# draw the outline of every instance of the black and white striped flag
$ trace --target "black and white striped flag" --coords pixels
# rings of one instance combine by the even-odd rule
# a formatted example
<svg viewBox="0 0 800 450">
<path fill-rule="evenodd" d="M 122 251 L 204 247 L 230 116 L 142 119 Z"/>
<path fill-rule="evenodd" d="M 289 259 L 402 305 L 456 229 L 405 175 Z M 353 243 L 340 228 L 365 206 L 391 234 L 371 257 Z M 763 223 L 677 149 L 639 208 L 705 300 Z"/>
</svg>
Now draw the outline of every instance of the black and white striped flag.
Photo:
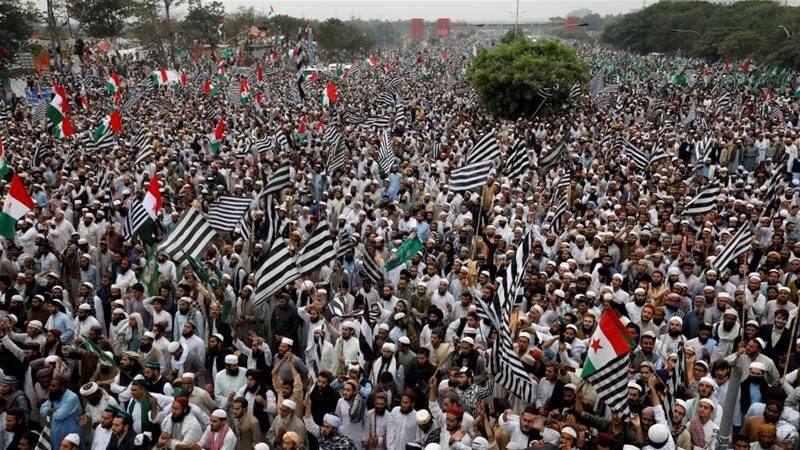
<svg viewBox="0 0 800 450">
<path fill-rule="evenodd" d="M 563 231 L 563 217 L 566 212 L 567 208 L 567 198 L 564 194 L 556 205 L 555 212 L 552 219 L 551 224 L 551 229 L 556 236 L 560 236 Z"/>
<path fill-rule="evenodd" d="M 306 242 L 300 250 L 296 261 L 296 265 L 301 276 L 309 274 L 317 270 L 330 263 L 336 256 L 333 239 L 331 237 L 328 222 L 324 220 L 319 222 L 314 230 Z"/>
<path fill-rule="evenodd" d="M 639 147 L 635 145 L 626 139 L 623 148 L 623 152 L 630 157 L 632 161 L 638 168 L 638 169 L 642 170 L 648 167 L 649 159 L 648 155 Z"/>
<path fill-rule="evenodd" d="M 32 110 L 32 117 L 34 124 L 39 124 L 44 123 L 47 118 L 47 111 L 49 103 L 48 99 L 42 98 L 34 106 Z"/>
<path fill-rule="evenodd" d="M 260 305 L 267 301 L 270 297 L 290 283 L 300 277 L 294 259 L 291 255 L 283 237 L 278 236 L 271 243 L 267 256 L 258 268 L 255 274 L 257 284 L 254 295 L 254 301 L 256 305 Z"/>
<path fill-rule="evenodd" d="M 722 271 L 737 258 L 751 249 L 753 243 L 753 239 L 749 222 L 744 222 L 739 228 L 722 250 L 715 258 L 712 264 L 712 268 L 718 272 Z"/>
<path fill-rule="evenodd" d="M 123 234 L 126 240 L 130 240 L 147 221 L 150 217 L 147 211 L 140 200 L 136 197 L 132 202 L 127 214 L 126 219 L 123 225 Z"/>
<path fill-rule="evenodd" d="M 216 202 L 210 204 L 208 210 L 208 221 L 213 228 L 219 232 L 229 232 L 235 230 L 240 224 L 241 218 L 245 216 L 250 206 L 253 199 L 246 197 L 229 196 L 220 196 Z"/>
<path fill-rule="evenodd" d="M 383 277 L 383 269 L 376 261 L 373 256 L 366 250 L 362 255 L 362 264 L 361 269 L 363 276 L 372 281 L 374 285 L 378 286 L 382 283 Z"/>
<path fill-rule="evenodd" d="M 630 361 L 630 357 L 629 353 L 625 353 L 612 360 L 607 364 L 595 372 L 585 378 L 592 385 L 598 394 L 598 398 L 605 402 L 613 411 L 626 415 L 628 412 L 628 391 L 627 387 L 628 379 L 628 368 Z"/>
<path fill-rule="evenodd" d="M 492 132 L 489 132 L 480 139 L 469 151 L 466 158 L 466 165 L 470 165 L 474 163 L 483 162 L 492 162 L 499 159 L 501 155 L 499 146 L 495 137 Z"/>
<path fill-rule="evenodd" d="M 579 81 L 576 81 L 570 88 L 568 95 L 568 100 L 570 101 L 574 101 L 578 99 L 581 95 L 581 86 Z"/>
<path fill-rule="evenodd" d="M 395 105 L 395 113 L 393 123 L 394 127 L 396 128 L 406 123 L 406 119 L 404 103 L 402 98 L 398 96 Z"/>
<path fill-rule="evenodd" d="M 512 148 L 504 166 L 504 175 L 511 179 L 519 178 L 527 173 L 530 167 L 530 159 L 529 154 L 523 139 L 519 139 Z"/>
<path fill-rule="evenodd" d="M 677 354 L 677 362 L 673 365 L 666 383 L 665 396 L 665 401 L 663 405 L 667 419 L 667 423 L 672 423 L 672 419 L 675 407 L 675 400 L 677 397 L 681 386 L 686 386 L 687 376 L 686 361 L 683 341 L 678 341 Z"/>
<path fill-rule="evenodd" d="M 199 260 L 206 247 L 217 237 L 217 233 L 200 211 L 193 207 L 190 207 L 183 217 L 162 243 L 158 244 L 158 251 L 163 252 L 175 263 L 183 262 L 188 255 L 197 260 Z"/>
<path fill-rule="evenodd" d="M 388 116 L 385 115 L 381 116 L 372 117 L 368 118 L 361 123 L 361 125 L 369 127 L 387 128 L 390 124 L 390 120 Z"/>
<path fill-rule="evenodd" d="M 52 450 L 52 444 L 51 440 L 52 440 L 49 422 L 39 434 L 39 438 L 35 450 Z"/>
<path fill-rule="evenodd" d="M 332 146 L 326 167 L 326 174 L 331 175 L 345 166 L 347 155 L 347 148 L 344 142 L 344 138 L 340 135 L 336 145 Z"/>
<path fill-rule="evenodd" d="M 361 123 L 365 122 L 366 118 L 361 114 L 349 110 L 345 110 L 343 119 L 346 124 L 355 125 L 361 124 Z"/>
<path fill-rule="evenodd" d="M 384 175 L 390 173 L 392 167 L 396 161 L 396 156 L 392 148 L 388 131 L 385 129 L 381 137 L 378 162 Z"/>
<path fill-rule="evenodd" d="M 275 147 L 281 151 L 287 152 L 291 150 L 290 143 L 286 131 L 280 128 L 275 135 Z"/>
<path fill-rule="evenodd" d="M 393 93 L 389 92 L 383 92 L 378 95 L 376 99 L 376 103 L 380 106 L 389 107 L 393 105 L 395 100 Z"/>
<path fill-rule="evenodd" d="M 291 185 L 291 168 L 288 160 L 284 160 L 276 170 L 272 174 L 268 182 L 260 196 L 262 198 L 268 195 L 277 195 L 284 189 Z"/>
<path fill-rule="evenodd" d="M 605 86 L 604 82 L 603 71 L 599 69 L 591 80 L 589 86 L 589 93 L 592 99 L 596 100 L 599 95 L 603 92 Z"/>
<path fill-rule="evenodd" d="M 683 214 L 686 216 L 701 215 L 714 211 L 716 204 L 716 200 L 720 193 L 720 188 L 718 184 L 713 184 L 703 189 L 685 205 Z"/>
<path fill-rule="evenodd" d="M 338 242 L 338 246 L 336 254 L 336 259 L 343 259 L 349 251 L 354 250 L 356 244 L 353 238 L 349 236 L 342 234 L 339 238 Z"/>
<path fill-rule="evenodd" d="M 450 187 L 453 191 L 457 192 L 469 190 L 484 186 L 487 182 L 487 178 L 492 168 L 492 161 L 484 161 L 466 165 L 452 172 L 450 178 Z"/>
<path fill-rule="evenodd" d="M 540 156 L 538 163 L 537 172 L 543 176 L 550 172 L 550 170 L 557 166 L 560 162 L 564 152 L 566 146 L 563 142 L 554 149 L 551 149 L 547 154 Z"/>
</svg>

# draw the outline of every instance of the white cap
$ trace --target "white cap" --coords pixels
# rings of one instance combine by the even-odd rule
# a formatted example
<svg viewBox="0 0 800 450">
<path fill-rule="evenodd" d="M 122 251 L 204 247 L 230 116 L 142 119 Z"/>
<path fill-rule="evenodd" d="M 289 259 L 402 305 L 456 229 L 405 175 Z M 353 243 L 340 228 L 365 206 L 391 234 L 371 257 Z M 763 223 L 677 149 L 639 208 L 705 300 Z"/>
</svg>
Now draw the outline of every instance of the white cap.
<svg viewBox="0 0 800 450">
<path fill-rule="evenodd" d="M 701 399 L 700 399 L 699 403 L 703 403 L 708 405 L 713 409 L 717 408 L 713 401 L 707 398 L 703 398 Z"/>
<path fill-rule="evenodd" d="M 472 447 L 471 445 L 472 450 L 488 450 L 489 446 L 489 442 L 484 437 L 480 436 L 479 436 L 474 439 L 473 438 Z M 562 433 L 564 432 L 563 430 Z"/>
<path fill-rule="evenodd" d="M 69 442 L 76 446 L 79 446 L 81 441 L 79 435 L 75 433 L 71 433 L 67 435 L 66 435 L 64 439 L 64 440 Z"/>
<path fill-rule="evenodd" d="M 388 343 L 384 343 L 382 347 L 382 350 L 388 350 L 392 352 L 393 354 L 396 350 L 395 345 L 387 342 Z"/>
<path fill-rule="evenodd" d="M 91 309 L 92 309 L 90 305 L 86 303 L 84 303 L 79 305 L 78 309 L 82 311 L 91 311 Z"/>
<path fill-rule="evenodd" d="M 766 343 L 765 342 L 762 338 L 758 337 L 757 336 L 754 340 L 759 344 L 762 350 L 766 347 Z"/>
<path fill-rule="evenodd" d="M 430 443 L 432 444 L 428 444 L 424 449 L 425 450 L 441 450 L 441 448 L 440 444 L 434 443 Z"/>
<path fill-rule="evenodd" d="M 57 363 L 59 360 L 60 362 L 60 357 L 56 355 L 50 355 L 45 358 L 45 363 L 50 364 Z"/>
<path fill-rule="evenodd" d="M 293 340 L 289 338 L 285 337 L 283 337 L 281 341 L 282 344 L 285 344 L 290 347 L 293 346 Z"/>
<path fill-rule="evenodd" d="M 255 443 L 254 450 L 269 450 L 269 447 L 266 443 L 260 442 L 256 444 Z"/>
<path fill-rule="evenodd" d="M 712 378 L 708 376 L 703 376 L 699 381 L 699 383 L 706 383 L 713 387 L 715 390 L 719 387 L 718 386 L 715 380 Z"/>
<path fill-rule="evenodd" d="M 767 371 L 766 370 L 766 365 L 763 363 L 756 361 L 750 363 L 749 368 L 750 369 L 755 369 L 760 370 L 763 372 Z"/>
<path fill-rule="evenodd" d="M 410 345 L 410 340 L 407 336 L 403 336 L 398 339 L 399 344 L 400 343 L 406 345 Z"/>
<path fill-rule="evenodd" d="M 656 423 L 649 428 L 648 433 L 648 437 L 651 442 L 655 444 L 662 444 L 666 442 L 670 436 L 670 432 L 666 425 L 662 423 Z"/>
<path fill-rule="evenodd" d="M 143 336 L 155 340 L 155 335 L 151 331 L 147 331 L 143 333 Z"/>
<path fill-rule="evenodd" d="M 571 427 L 568 426 L 563 428 L 562 427 L 561 434 L 565 434 L 570 436 L 573 438 L 577 438 L 577 432 Z"/>
<path fill-rule="evenodd" d="M 184 372 L 184 373 L 181 378 L 185 379 L 187 378 L 191 379 L 195 379 L 195 377 L 194 373 L 190 372 Z"/>
<path fill-rule="evenodd" d="M 93 382 L 89 382 L 89 383 L 83 385 L 80 389 L 80 394 L 83 396 L 88 396 L 94 394 L 99 389 L 99 385 L 97 383 Z"/>
<path fill-rule="evenodd" d="M 223 410 L 221 409 L 217 409 L 213 411 L 211 415 L 212 417 L 216 417 L 222 419 L 226 419 L 227 417 L 227 413 Z"/>
<path fill-rule="evenodd" d="M 427 423 L 430 421 L 431 417 L 430 413 L 426 410 L 422 409 L 416 412 L 416 421 L 418 425 L 422 425 Z"/>
<path fill-rule="evenodd" d="M 643 392 L 643 388 L 635 381 L 629 381 L 627 385 L 628 388 L 630 388 L 638 390 L 639 392 Z"/>
<path fill-rule="evenodd" d="M 399 312 L 394 315 L 394 320 L 398 320 L 403 318 L 405 317 L 405 313 L 401 312 Z"/>
<path fill-rule="evenodd" d="M 349 328 L 353 330 L 356 330 L 356 327 L 353 321 L 346 321 L 342 324 L 342 328 Z"/>
<path fill-rule="evenodd" d="M 173 341 L 168 344 L 167 349 L 169 353 L 173 353 L 177 351 L 180 347 L 180 344 L 177 342 Z"/>
<path fill-rule="evenodd" d="M 231 354 L 225 356 L 224 361 L 226 365 L 238 365 L 238 359 L 235 355 Z"/>
<path fill-rule="evenodd" d="M 378 326 L 378 330 L 384 330 L 389 331 L 389 327 L 388 324 L 382 323 Z"/>
<path fill-rule="evenodd" d="M 465 338 L 461 339 L 461 342 L 467 343 L 471 345 L 474 345 L 474 339 L 470 337 L 463 337 Z"/>
<path fill-rule="evenodd" d="M 284 399 L 281 404 L 281 406 L 284 406 L 294 411 L 296 408 L 296 402 L 290 399 Z"/>
</svg>

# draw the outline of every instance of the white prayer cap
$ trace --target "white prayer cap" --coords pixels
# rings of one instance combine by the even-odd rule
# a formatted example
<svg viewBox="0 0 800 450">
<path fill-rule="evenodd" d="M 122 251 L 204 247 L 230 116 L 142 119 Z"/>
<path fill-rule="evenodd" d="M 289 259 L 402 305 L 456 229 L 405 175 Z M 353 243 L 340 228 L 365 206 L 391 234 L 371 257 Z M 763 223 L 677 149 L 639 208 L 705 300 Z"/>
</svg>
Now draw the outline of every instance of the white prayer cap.
<svg viewBox="0 0 800 450">
<path fill-rule="evenodd" d="M 183 379 L 195 379 L 195 376 L 193 372 L 184 372 L 184 374 L 182 376 Z"/>
<path fill-rule="evenodd" d="M 89 382 L 89 383 L 83 385 L 80 389 L 80 394 L 83 396 L 88 396 L 93 394 L 98 391 L 99 387 L 97 383 L 93 382 Z"/>
<path fill-rule="evenodd" d="M 566 426 L 568 427 L 564 427 L 561 431 L 561 434 L 565 434 L 570 436 L 575 439 L 577 438 L 577 433 L 572 427 Z"/>
<path fill-rule="evenodd" d="M 84 311 L 91 311 L 91 309 L 92 309 L 90 305 L 86 303 L 84 303 L 79 305 L 78 309 Z"/>
<path fill-rule="evenodd" d="M 518 337 L 521 338 L 525 338 L 529 340 L 530 342 L 532 339 L 532 338 L 530 334 L 526 332 L 520 332 Z"/>
<path fill-rule="evenodd" d="M 763 372 L 767 371 L 766 370 L 766 365 L 763 363 L 756 361 L 750 363 L 749 368 L 750 369 L 755 369 L 760 370 Z"/>
<path fill-rule="evenodd" d="M 474 339 L 470 337 L 465 337 L 461 340 L 461 342 L 467 343 L 471 345 L 474 345 Z"/>
<path fill-rule="evenodd" d="M 269 447 L 266 443 L 260 442 L 256 444 L 255 443 L 254 450 L 269 450 Z"/>
<path fill-rule="evenodd" d="M 765 342 L 762 338 L 758 337 L 756 337 L 755 340 L 760 346 L 762 350 L 766 347 L 766 343 Z"/>
<path fill-rule="evenodd" d="M 111 312 L 114 314 L 125 314 L 125 311 L 121 308 L 116 308 Z"/>
<path fill-rule="evenodd" d="M 392 343 L 386 342 L 388 343 L 384 343 L 382 347 L 382 350 L 388 350 L 393 353 L 396 351 L 396 348 L 394 344 Z"/>
<path fill-rule="evenodd" d="M 180 344 L 177 342 L 173 341 L 168 344 L 167 349 L 169 353 L 173 353 L 177 351 L 180 347 Z"/>
<path fill-rule="evenodd" d="M 381 323 L 378 327 L 379 330 L 384 330 L 389 331 L 389 326 L 386 324 L 385 323 Z"/>
<path fill-rule="evenodd" d="M 224 341 L 224 336 L 221 334 L 219 333 L 215 333 L 211 335 L 216 338 L 221 342 Z"/>
<path fill-rule="evenodd" d="M 572 329 L 576 332 L 578 331 L 577 327 L 573 324 L 568 324 L 566 327 L 566 329 Z"/>
<path fill-rule="evenodd" d="M 60 362 L 60 357 L 56 355 L 50 355 L 45 358 L 45 363 L 50 364 L 57 363 L 59 360 Z"/>
<path fill-rule="evenodd" d="M 703 403 L 708 405 L 713 409 L 715 409 L 716 406 L 713 401 L 707 398 L 704 398 L 700 400 L 699 403 Z"/>
<path fill-rule="evenodd" d="M 410 340 L 407 336 L 403 336 L 398 339 L 398 342 L 405 345 L 409 345 L 411 344 Z"/>
<path fill-rule="evenodd" d="M 472 450 L 488 450 L 489 446 L 489 442 L 484 437 L 480 436 L 477 436 L 473 441 L 471 446 Z"/>
<path fill-rule="evenodd" d="M 708 384 L 714 388 L 715 390 L 719 387 L 718 386 L 715 380 L 712 378 L 708 376 L 703 376 L 699 381 L 699 383 L 704 383 Z"/>
<path fill-rule="evenodd" d="M 643 392 L 643 388 L 635 381 L 629 381 L 627 385 L 628 388 L 635 389 L 639 391 L 639 392 Z"/>
<path fill-rule="evenodd" d="M 431 417 L 430 413 L 426 410 L 423 409 L 416 412 L 416 421 L 418 425 L 423 425 L 429 422 L 431 418 Z"/>
<path fill-rule="evenodd" d="M 349 328 L 353 330 L 357 330 L 353 321 L 345 321 L 342 325 L 343 328 Z"/>
<path fill-rule="evenodd" d="M 405 317 L 405 313 L 401 312 L 399 312 L 394 315 L 394 320 L 398 320 L 403 318 Z"/>
<path fill-rule="evenodd" d="M 284 399 L 281 404 L 281 406 L 284 406 L 294 411 L 296 408 L 296 402 L 290 399 Z"/>
<path fill-rule="evenodd" d="M 231 354 L 225 356 L 224 361 L 226 365 L 238 365 L 238 359 L 235 355 Z"/>
<path fill-rule="evenodd" d="M 143 337 L 147 337 L 151 339 L 155 340 L 155 335 L 151 331 L 147 331 L 143 333 Z"/>
<path fill-rule="evenodd" d="M 651 442 L 655 444 L 664 444 L 668 439 L 670 435 L 670 432 L 666 425 L 660 423 L 652 425 L 648 431 L 648 437 Z"/>
<path fill-rule="evenodd" d="M 64 439 L 64 441 L 67 441 L 71 443 L 76 446 L 80 446 L 80 437 L 78 434 L 74 433 L 69 433 Z"/>
<path fill-rule="evenodd" d="M 94 289 L 94 285 L 90 282 L 87 281 L 87 282 L 82 283 L 82 285 L 88 287 L 88 288 L 93 290 Z M 84 255 L 84 257 L 86 257 L 89 259 L 88 255 Z"/>
<path fill-rule="evenodd" d="M 341 424 L 341 420 L 338 416 L 329 413 L 324 415 L 323 420 L 324 422 L 328 422 L 333 428 L 338 428 Z"/>
<path fill-rule="evenodd" d="M 43 325 L 42 325 L 41 321 L 37 320 L 31 320 L 28 324 L 29 327 L 32 327 L 40 331 L 43 329 Z"/>
<path fill-rule="evenodd" d="M 674 321 L 680 324 L 681 326 L 683 323 L 683 322 L 681 318 L 677 316 L 673 316 L 669 321 L 669 322 L 673 322 Z"/>
<path fill-rule="evenodd" d="M 212 417 L 216 417 L 222 419 L 226 419 L 227 417 L 227 413 L 223 410 L 221 409 L 217 409 L 213 411 L 211 415 Z"/>
<path fill-rule="evenodd" d="M 684 410 L 685 411 L 687 410 L 687 406 L 685 401 L 681 399 L 676 399 L 675 401 L 675 405 L 678 406 L 682 407 Z"/>
<path fill-rule="evenodd" d="M 290 347 L 293 346 L 293 340 L 289 338 L 285 337 L 283 337 L 281 341 L 282 344 L 285 344 Z"/>
<path fill-rule="evenodd" d="M 425 450 L 441 450 L 441 448 L 440 444 L 434 443 L 430 443 L 432 444 L 428 444 L 424 449 Z"/>
</svg>

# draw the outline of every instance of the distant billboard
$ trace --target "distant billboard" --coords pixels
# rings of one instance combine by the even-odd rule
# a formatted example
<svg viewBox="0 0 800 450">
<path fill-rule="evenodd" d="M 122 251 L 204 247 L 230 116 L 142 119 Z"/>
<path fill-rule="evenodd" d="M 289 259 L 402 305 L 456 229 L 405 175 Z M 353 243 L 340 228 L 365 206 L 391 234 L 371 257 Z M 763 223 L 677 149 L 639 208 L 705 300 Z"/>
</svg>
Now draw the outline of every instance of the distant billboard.
<svg viewBox="0 0 800 450">
<path fill-rule="evenodd" d="M 411 18 L 411 30 L 412 40 L 416 42 L 420 42 L 424 40 L 424 20 L 421 18 Z"/>
<path fill-rule="evenodd" d="M 437 36 L 441 37 L 445 37 L 449 36 L 450 32 L 450 18 L 440 18 L 437 22 Z"/>
<path fill-rule="evenodd" d="M 579 26 L 580 22 L 580 18 L 579 18 L 575 16 L 568 16 L 565 21 L 565 28 L 575 28 Z"/>
</svg>

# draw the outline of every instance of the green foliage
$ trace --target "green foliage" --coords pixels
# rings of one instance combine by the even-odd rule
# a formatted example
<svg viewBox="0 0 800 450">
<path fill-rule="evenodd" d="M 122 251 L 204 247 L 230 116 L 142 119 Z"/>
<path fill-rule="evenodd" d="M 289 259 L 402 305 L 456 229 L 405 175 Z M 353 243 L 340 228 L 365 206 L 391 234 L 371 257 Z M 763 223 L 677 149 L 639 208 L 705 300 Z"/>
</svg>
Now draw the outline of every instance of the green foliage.
<svg viewBox="0 0 800 450">
<path fill-rule="evenodd" d="M 125 25 L 127 20 L 133 13 L 135 5 L 132 0 L 66 0 L 66 6 L 70 16 L 80 24 L 79 29 L 85 32 L 90 36 L 101 38 L 119 36 Z"/>
<path fill-rule="evenodd" d="M 8 66 L 14 59 L 17 53 L 27 48 L 27 43 L 33 32 L 33 24 L 38 18 L 35 7 L 32 2 L 22 3 L 17 0 L 0 0 L 0 49 L 6 54 L 0 58 L 0 74 L 4 75 Z"/>
<path fill-rule="evenodd" d="M 334 18 L 330 18 L 315 26 L 314 33 L 316 39 L 323 48 L 333 50 L 342 50 L 353 51 L 372 47 L 375 43 L 374 39 L 370 36 L 364 30 L 353 25 Z"/>
<path fill-rule="evenodd" d="M 686 55 L 698 57 L 719 56 L 728 58 L 748 58 L 800 69 L 800 59 L 789 55 L 797 55 L 798 39 L 793 33 L 800 31 L 800 8 L 784 6 L 780 2 L 752 0 L 726 4 L 695 1 L 687 2 L 659 2 L 641 10 L 624 16 L 618 21 L 605 27 L 603 31 L 603 40 L 619 47 L 642 53 L 655 52 L 671 53 L 680 50 Z M 787 36 L 781 26 L 787 27 L 791 36 Z"/>
<path fill-rule="evenodd" d="M 527 39 L 524 33 L 520 28 L 512 28 L 508 30 L 501 40 L 502 43 L 510 43 L 516 40 L 521 39 Z"/>
<path fill-rule="evenodd" d="M 285 35 L 295 37 L 299 28 L 303 26 L 305 21 L 302 19 L 282 14 L 278 14 L 270 18 L 266 22 L 266 27 L 269 31 L 271 33 L 278 35 Z"/>
<path fill-rule="evenodd" d="M 203 3 L 199 0 L 195 0 L 190 2 L 188 13 L 181 24 L 179 36 L 188 42 L 197 41 L 203 42 L 212 46 L 218 43 L 220 39 L 217 33 L 217 25 L 219 20 L 224 18 L 225 14 L 225 10 L 223 4 L 219 1 L 215 1 Z"/>
<path fill-rule="evenodd" d="M 542 102 L 537 92 L 542 88 L 553 88 L 557 83 L 561 88 L 543 103 L 538 113 L 546 116 L 558 112 L 567 98 L 569 87 L 576 81 L 586 81 L 586 66 L 577 57 L 575 49 L 559 42 L 550 40 L 517 40 L 507 44 L 502 44 L 490 50 L 483 50 L 475 57 L 470 66 L 467 75 L 470 82 L 477 91 L 480 102 L 491 113 L 498 116 L 513 118 L 533 115 Z"/>
</svg>

